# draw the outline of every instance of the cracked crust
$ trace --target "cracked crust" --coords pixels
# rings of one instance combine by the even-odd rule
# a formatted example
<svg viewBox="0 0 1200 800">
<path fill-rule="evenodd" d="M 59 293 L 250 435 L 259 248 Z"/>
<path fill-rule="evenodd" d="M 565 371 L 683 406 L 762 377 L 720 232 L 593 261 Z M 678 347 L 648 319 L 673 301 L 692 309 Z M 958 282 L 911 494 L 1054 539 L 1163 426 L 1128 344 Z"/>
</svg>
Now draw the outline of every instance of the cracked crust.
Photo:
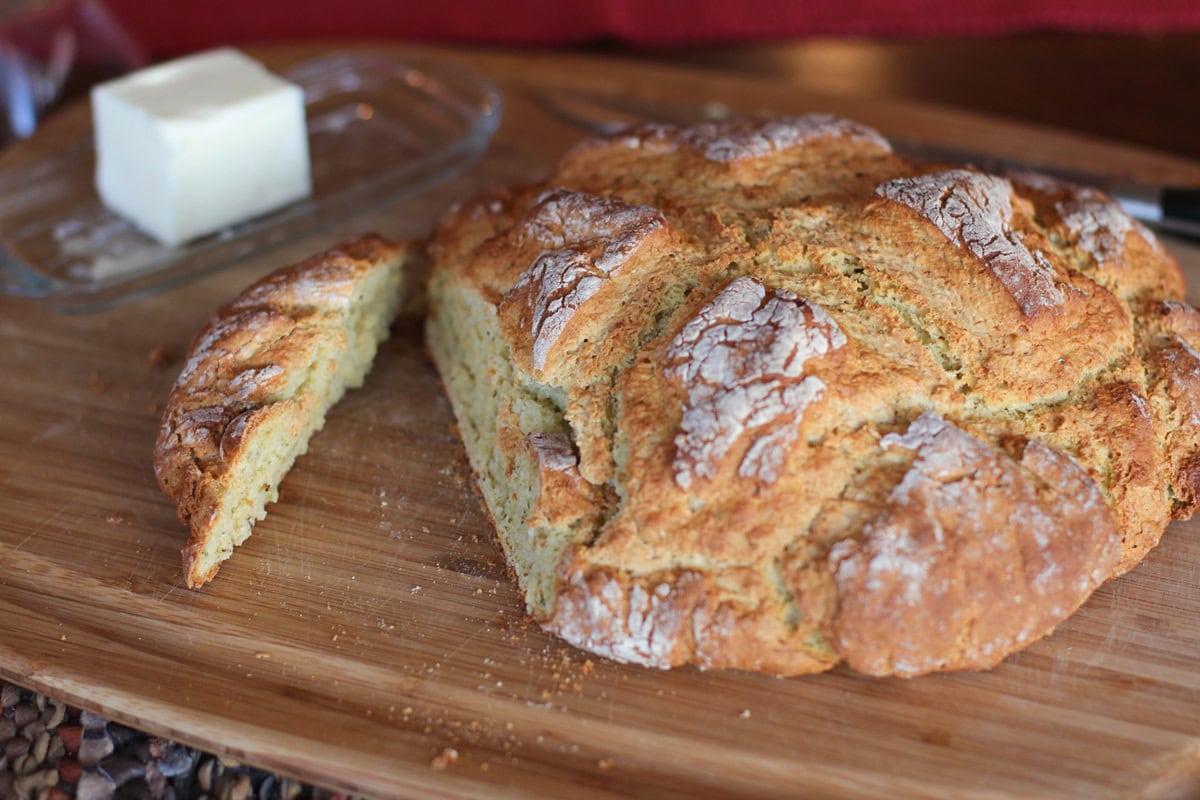
<svg viewBox="0 0 1200 800">
<path fill-rule="evenodd" d="M 1120 554 L 1120 532 L 1097 487 L 1072 459 L 1037 440 L 1027 443 L 1019 459 L 1009 458 L 928 411 L 902 435 L 889 434 L 881 445 L 911 450 L 915 460 L 888 495 L 882 510 L 854 537 L 841 540 L 828 553 L 840 601 L 832 623 L 836 650 L 853 668 L 871 674 L 916 675 L 935 670 L 991 667 L 1012 650 L 1047 634 L 1113 572 Z"/>
<path fill-rule="evenodd" d="M 1013 187 L 1005 178 L 959 169 L 945 172 L 893 179 L 875 189 L 878 196 L 904 204 L 935 225 L 950 242 L 969 251 L 997 278 L 1026 317 L 1061 313 L 1064 302 L 1062 287 L 1056 284 L 1054 270 L 1045 254 L 1039 249 L 1029 247 L 1012 225 Z"/>
<path fill-rule="evenodd" d="M 1200 494 L 1200 314 L 1183 303 L 1180 271 L 1155 239 L 1098 192 L 1030 175 L 997 177 L 966 168 L 935 169 L 904 161 L 876 131 L 821 115 L 765 122 L 737 121 L 685 129 L 652 124 L 574 147 L 547 183 L 470 202 L 446 218 L 434 239 L 429 339 L 502 543 L 539 622 L 580 648 L 660 669 L 685 664 L 799 675 L 842 663 L 877 676 L 985 668 L 1052 631 L 1103 582 L 1135 566 L 1157 542 L 1170 518 L 1190 515 Z"/>
<path fill-rule="evenodd" d="M 221 564 L 250 534 L 253 524 L 266 515 L 265 504 L 276 500 L 279 483 L 296 457 L 305 452 L 310 436 L 323 425 L 325 414 L 346 389 L 361 385 L 380 341 L 384 338 L 401 302 L 404 265 L 416 248 L 368 235 L 265 277 L 220 309 L 194 340 L 166 404 L 154 456 L 154 466 L 161 488 L 176 504 L 179 517 L 191 532 L 183 554 L 185 580 L 192 589 L 214 578 Z"/>
<path fill-rule="evenodd" d="M 686 395 L 672 464 L 676 483 L 686 491 L 697 479 L 717 477 L 724 455 L 753 429 L 754 441 L 736 469 L 740 477 L 755 477 L 764 484 L 774 483 L 787 450 L 798 434 L 797 419 L 826 389 L 820 379 L 805 372 L 805 363 L 847 343 L 844 333 L 821 307 L 809 305 L 787 290 L 769 291 L 753 278 L 737 278 L 683 327 L 666 351 L 662 370 Z"/>
</svg>

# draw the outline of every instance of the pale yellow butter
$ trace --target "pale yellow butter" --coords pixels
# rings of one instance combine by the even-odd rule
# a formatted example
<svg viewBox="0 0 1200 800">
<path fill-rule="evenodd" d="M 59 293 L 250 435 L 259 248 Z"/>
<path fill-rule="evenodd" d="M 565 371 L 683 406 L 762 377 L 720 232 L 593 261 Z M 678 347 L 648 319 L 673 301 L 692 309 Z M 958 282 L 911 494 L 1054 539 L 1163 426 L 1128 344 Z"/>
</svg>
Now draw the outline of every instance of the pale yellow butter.
<svg viewBox="0 0 1200 800">
<path fill-rule="evenodd" d="M 302 89 L 267 71 L 262 65 L 234 49 L 222 48 L 161 64 L 94 87 L 92 97 L 96 152 L 96 186 L 103 203 L 163 243 L 175 246 L 271 211 L 312 193 L 304 102 Z"/>
</svg>

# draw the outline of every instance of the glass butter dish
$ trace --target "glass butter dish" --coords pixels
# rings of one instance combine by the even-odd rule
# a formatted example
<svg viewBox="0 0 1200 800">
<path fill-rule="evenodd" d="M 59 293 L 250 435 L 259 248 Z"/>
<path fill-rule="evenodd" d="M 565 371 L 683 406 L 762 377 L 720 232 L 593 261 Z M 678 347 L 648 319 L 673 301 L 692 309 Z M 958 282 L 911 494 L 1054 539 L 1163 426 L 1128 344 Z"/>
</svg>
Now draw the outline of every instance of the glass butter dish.
<svg viewBox="0 0 1200 800">
<path fill-rule="evenodd" d="M 0 292 L 40 299 L 60 310 L 78 312 L 99 310 L 184 283 L 229 266 L 244 257 L 395 201 L 458 174 L 481 156 L 499 123 L 501 106 L 498 90 L 482 77 L 442 65 L 413 65 L 386 55 L 363 53 L 324 56 L 279 72 L 303 88 L 305 95 L 313 194 L 276 211 L 178 247 L 163 246 L 102 205 L 94 187 L 95 160 L 90 127 L 76 139 L 13 166 L 0 166 Z"/>
</svg>

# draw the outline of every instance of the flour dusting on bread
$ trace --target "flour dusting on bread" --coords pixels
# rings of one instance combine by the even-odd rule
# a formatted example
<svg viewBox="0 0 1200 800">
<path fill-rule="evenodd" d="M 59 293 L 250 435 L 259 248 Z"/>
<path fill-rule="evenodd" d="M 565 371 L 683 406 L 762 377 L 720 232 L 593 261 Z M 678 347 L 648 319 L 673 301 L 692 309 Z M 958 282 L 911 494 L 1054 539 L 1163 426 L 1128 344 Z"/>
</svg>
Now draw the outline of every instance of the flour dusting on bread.
<svg viewBox="0 0 1200 800">
<path fill-rule="evenodd" d="M 966 248 L 985 263 L 1007 289 L 1027 316 L 1033 316 L 1044 311 L 1055 312 L 1063 303 L 1063 291 L 1056 284 L 1054 270 L 1041 250 L 1029 248 L 1011 226 L 1013 191 L 1007 179 L 965 170 L 951 170 L 945 172 L 895 179 L 879 186 L 876 191 L 881 196 L 905 204 L 933 223 L 949 240 Z"/>
<path fill-rule="evenodd" d="M 686 490 L 696 478 L 715 478 L 718 465 L 729 449 L 747 430 L 756 429 L 756 439 L 738 467 L 738 475 L 772 483 L 782 465 L 782 456 L 799 431 L 793 419 L 822 394 L 825 384 L 804 372 L 805 362 L 845 344 L 845 336 L 823 309 L 806 304 L 789 291 L 768 292 L 763 285 L 749 278 L 738 278 L 688 322 L 666 351 L 663 371 L 684 386 L 688 396 L 676 440 L 675 481 Z"/>
<path fill-rule="evenodd" d="M 763 123 L 741 120 L 710 123 L 683 130 L 677 134 L 680 141 L 703 154 L 706 159 L 723 163 L 763 157 L 804 145 L 819 139 L 845 139 L 860 145 L 870 145 L 887 152 L 891 151 L 890 143 L 877 132 L 867 126 L 828 114 L 814 114 L 805 116 L 770 120 Z"/>
<path fill-rule="evenodd" d="M 537 259 L 512 287 L 514 295 L 529 298 L 529 322 L 534 368 L 544 368 L 550 352 L 575 314 L 624 263 L 649 235 L 666 223 L 655 209 L 634 206 L 578 193 L 555 192 L 544 199 L 524 225 L 524 235 L 536 240 L 544 249 Z"/>
</svg>

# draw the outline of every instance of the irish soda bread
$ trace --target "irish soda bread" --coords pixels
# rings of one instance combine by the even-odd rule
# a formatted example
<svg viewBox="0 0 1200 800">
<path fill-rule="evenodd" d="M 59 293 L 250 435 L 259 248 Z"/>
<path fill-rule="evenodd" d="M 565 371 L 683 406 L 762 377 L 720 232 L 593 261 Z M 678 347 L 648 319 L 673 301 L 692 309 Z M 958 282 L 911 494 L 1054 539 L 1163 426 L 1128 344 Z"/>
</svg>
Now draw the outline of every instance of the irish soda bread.
<svg viewBox="0 0 1200 800">
<path fill-rule="evenodd" d="M 311 435 L 322 427 L 327 410 L 350 388 L 361 385 L 399 307 L 411 248 L 368 236 L 267 276 L 222 308 L 195 339 L 167 403 L 155 452 L 155 470 L 163 490 L 176 502 L 180 518 L 192 531 L 183 555 L 187 586 L 197 587 L 212 579 L 219 567 L 250 534 L 253 524 L 266 515 L 265 505 L 277 498 L 278 485 L 297 457 L 305 452 Z"/>
<path fill-rule="evenodd" d="M 1100 193 L 1033 175 L 997 177 L 968 168 L 913 164 L 893 154 L 886 139 L 863 125 L 820 115 L 758 123 L 741 121 L 683 129 L 656 125 L 581 144 L 566 155 L 546 184 L 483 196 L 450 212 L 433 238 L 428 340 L 505 552 L 536 619 L 571 643 L 599 654 L 659 668 L 683 664 L 793 674 L 824 670 L 842 661 L 867 674 L 911 676 L 937 670 L 985 668 L 1048 633 L 1105 581 L 1135 566 L 1156 543 L 1171 518 L 1191 515 L 1200 487 L 1200 315 L 1184 303 L 1181 273 L 1153 236 Z"/>
</svg>

